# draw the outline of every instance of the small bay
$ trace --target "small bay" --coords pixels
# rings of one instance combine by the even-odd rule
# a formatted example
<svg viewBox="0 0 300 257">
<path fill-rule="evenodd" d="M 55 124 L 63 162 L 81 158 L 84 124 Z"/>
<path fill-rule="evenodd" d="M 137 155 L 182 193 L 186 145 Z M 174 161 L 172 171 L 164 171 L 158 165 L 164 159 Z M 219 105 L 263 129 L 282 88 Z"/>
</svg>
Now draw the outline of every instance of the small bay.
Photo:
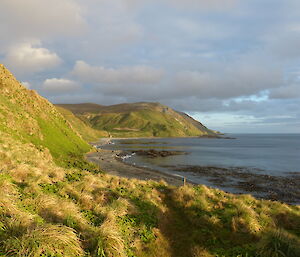
<svg viewBox="0 0 300 257">
<path fill-rule="evenodd" d="M 268 199 L 281 200 L 288 202 L 300 202 L 300 179 L 300 134 L 232 134 L 225 135 L 235 139 L 191 138 L 165 138 L 133 139 L 113 139 L 114 144 L 104 146 L 108 149 L 122 150 L 132 157 L 123 160 L 130 164 L 157 170 L 167 173 L 186 177 L 189 182 L 197 184 L 203 184 L 221 189 L 233 193 L 250 193 L 255 196 Z M 184 152 L 187 154 L 177 154 L 164 157 L 158 156 L 150 159 L 148 155 L 129 154 L 140 150 L 173 151 Z"/>
</svg>

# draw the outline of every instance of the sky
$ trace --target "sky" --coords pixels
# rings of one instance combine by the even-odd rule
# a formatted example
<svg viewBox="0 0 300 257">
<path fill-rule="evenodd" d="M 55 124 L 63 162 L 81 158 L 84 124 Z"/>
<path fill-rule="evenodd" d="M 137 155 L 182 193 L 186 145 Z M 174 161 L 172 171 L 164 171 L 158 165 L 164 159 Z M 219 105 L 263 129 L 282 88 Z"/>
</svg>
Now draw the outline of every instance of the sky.
<svg viewBox="0 0 300 257">
<path fill-rule="evenodd" d="M 0 60 L 26 87 L 33 89 L 54 103 L 77 103 L 90 102 L 107 105 L 128 102 L 150 101 L 162 103 L 178 110 L 186 112 L 202 122 L 210 128 L 229 133 L 300 133 L 300 0 L 119 0 L 1 0 L 0 17 Z"/>
</svg>

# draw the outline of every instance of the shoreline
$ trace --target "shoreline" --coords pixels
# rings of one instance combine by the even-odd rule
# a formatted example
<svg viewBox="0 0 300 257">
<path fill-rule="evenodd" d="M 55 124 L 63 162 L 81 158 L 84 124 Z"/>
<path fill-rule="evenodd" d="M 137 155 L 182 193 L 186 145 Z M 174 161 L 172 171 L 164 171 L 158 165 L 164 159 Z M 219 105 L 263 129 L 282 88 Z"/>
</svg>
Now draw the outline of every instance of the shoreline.
<svg viewBox="0 0 300 257">
<path fill-rule="evenodd" d="M 124 154 L 124 151 L 118 150 L 110 150 L 102 149 L 101 147 L 108 144 L 111 144 L 113 140 L 139 139 L 142 138 L 102 138 L 98 141 L 90 144 L 97 148 L 97 152 L 91 152 L 86 155 L 87 160 L 97 165 L 104 171 L 108 174 L 122 177 L 131 179 L 133 178 L 141 180 L 150 180 L 159 181 L 163 180 L 167 183 L 174 186 L 181 186 L 185 183 L 196 185 L 196 184 L 182 176 L 169 174 L 156 170 L 145 167 L 136 166 L 125 162 L 121 159 L 121 155 Z"/>
<path fill-rule="evenodd" d="M 122 177 L 127 178 L 135 178 L 141 180 L 150 180 L 159 181 L 163 180 L 167 183 L 174 186 L 181 186 L 184 184 L 183 177 L 178 176 L 170 174 L 168 174 L 155 170 L 144 167 L 140 167 L 130 164 L 123 162 L 120 156 L 122 153 L 122 151 L 114 150 L 107 150 L 101 149 L 96 152 L 88 153 L 86 156 L 87 160 L 97 165 L 104 171 L 108 174 Z M 195 184 L 190 181 L 186 181 L 186 183 Z"/>
<path fill-rule="evenodd" d="M 175 172 L 177 171 L 183 175 L 171 174 L 145 167 L 138 166 L 123 161 L 121 157 L 128 154 L 121 150 L 105 150 L 100 147 L 111 143 L 116 138 L 107 138 L 93 144 L 98 149 L 97 152 L 93 152 L 86 155 L 88 161 L 92 162 L 99 166 L 102 170 L 109 174 L 127 178 L 134 178 L 142 180 L 152 180 L 159 181 L 163 180 L 169 184 L 175 186 L 182 186 L 184 183 L 184 175 L 182 171 L 192 172 L 205 180 L 212 182 L 207 186 L 219 189 L 236 195 L 245 194 L 250 194 L 259 199 L 273 200 L 295 205 L 300 205 L 300 199 L 300 179 L 299 173 L 291 174 L 287 177 L 273 176 L 253 173 L 246 168 L 232 168 L 208 167 L 195 166 L 177 167 L 173 166 Z M 186 183 L 194 185 L 203 184 L 207 184 L 197 182 L 190 180 L 187 175 Z M 237 190 L 239 192 L 233 192 Z"/>
</svg>

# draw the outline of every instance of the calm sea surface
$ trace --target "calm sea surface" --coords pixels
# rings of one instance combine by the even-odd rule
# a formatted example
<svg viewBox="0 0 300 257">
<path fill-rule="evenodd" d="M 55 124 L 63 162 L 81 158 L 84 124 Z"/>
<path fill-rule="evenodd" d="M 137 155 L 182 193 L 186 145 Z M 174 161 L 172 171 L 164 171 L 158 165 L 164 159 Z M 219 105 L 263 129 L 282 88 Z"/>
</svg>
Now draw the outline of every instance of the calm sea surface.
<svg viewBox="0 0 300 257">
<path fill-rule="evenodd" d="M 208 166 L 228 168 L 237 167 L 258 174 L 264 174 L 276 176 L 286 176 L 292 172 L 300 172 L 300 134 L 231 134 L 226 135 L 237 139 L 220 139 L 198 138 L 177 138 L 147 139 L 136 139 L 114 140 L 114 145 L 108 145 L 104 148 L 123 150 L 128 152 L 142 149 L 147 150 L 151 149 L 160 150 L 183 151 L 189 153 L 185 155 L 178 155 L 166 157 L 151 158 L 143 156 L 133 155 L 129 158 L 123 160 L 126 162 L 139 166 L 159 170 L 165 172 L 184 176 L 196 183 L 201 183 L 213 186 L 213 184 L 204 177 L 198 174 L 191 172 L 181 172 L 179 167 L 188 166 L 199 166 L 204 167 Z"/>
</svg>

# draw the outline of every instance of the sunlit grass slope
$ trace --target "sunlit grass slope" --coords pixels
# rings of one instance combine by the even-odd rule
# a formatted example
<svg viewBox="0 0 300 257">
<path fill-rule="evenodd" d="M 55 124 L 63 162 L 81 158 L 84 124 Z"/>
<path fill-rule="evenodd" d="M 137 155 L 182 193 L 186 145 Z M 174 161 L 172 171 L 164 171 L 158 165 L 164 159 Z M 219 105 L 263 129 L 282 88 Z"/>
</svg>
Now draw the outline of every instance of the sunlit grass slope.
<svg viewBox="0 0 300 257">
<path fill-rule="evenodd" d="M 91 256 L 106 257 L 210 257 L 214 256 L 235 257 L 262 257 L 281 256 L 296 257 L 300 256 L 300 207 L 269 201 L 258 200 L 248 195 L 237 196 L 203 186 L 187 186 L 176 188 L 161 182 L 131 180 L 105 174 L 81 160 L 81 165 L 69 162 L 67 166 L 57 165 L 57 146 L 43 141 L 48 134 L 35 118 L 40 117 L 45 123 L 49 120 L 56 123 L 62 132 L 55 132 L 55 135 L 64 140 L 60 135 L 65 133 L 75 141 L 66 145 L 64 150 L 60 150 L 66 157 L 70 153 L 77 156 L 84 151 L 86 145 L 67 125 L 63 126 L 64 120 L 51 104 L 30 91 L 26 91 L 19 85 L 16 91 L 10 91 L 11 84 L 1 78 L 1 93 L 0 149 L 0 256 L 61 257 Z M 43 108 L 48 115 L 53 114 L 51 117 L 42 115 Z M 38 139 L 32 132 L 42 136 Z M 55 131 L 52 125 L 50 131 Z"/>
<path fill-rule="evenodd" d="M 41 151 L 32 144 L 21 142 L 0 131 L 0 164 L 1 168 L 0 181 L 1 192 L 0 197 L 0 253 L 4 256 L 135 256 L 187 257 L 199 256 L 263 256 L 299 256 L 300 208 L 276 202 L 257 200 L 250 196 L 236 196 L 202 186 L 171 187 L 162 182 L 131 180 L 86 170 L 72 168 L 66 169 L 57 166 L 48 151 Z"/>
<path fill-rule="evenodd" d="M 0 64 L 0 131 L 5 132 L 22 142 L 32 143 L 40 149 L 47 148 L 58 162 L 64 162 L 71 155 L 81 155 L 90 149 L 90 146 L 72 129 L 70 125 L 56 109 L 54 106 L 45 99 L 40 96 L 33 90 L 29 90 L 22 86 L 4 66 Z"/>
<path fill-rule="evenodd" d="M 93 128 L 108 131 L 113 137 L 176 137 L 199 136 L 215 136 L 215 133 L 207 128 L 202 124 L 183 113 L 177 112 L 167 106 L 162 105 L 158 103 L 153 103 L 139 102 L 141 103 L 124 104 L 105 106 L 93 104 L 76 104 L 69 105 L 67 104 L 59 105 L 70 110 L 80 118 L 90 123 Z"/>
<path fill-rule="evenodd" d="M 108 137 L 108 133 L 106 131 L 96 130 L 90 127 L 91 126 L 85 123 L 85 122 L 81 120 L 77 117 L 70 111 L 61 107 L 57 106 L 56 107 L 57 109 L 63 116 L 71 125 L 74 130 L 78 132 L 83 139 L 88 142 L 96 141 L 101 137 Z"/>
</svg>

